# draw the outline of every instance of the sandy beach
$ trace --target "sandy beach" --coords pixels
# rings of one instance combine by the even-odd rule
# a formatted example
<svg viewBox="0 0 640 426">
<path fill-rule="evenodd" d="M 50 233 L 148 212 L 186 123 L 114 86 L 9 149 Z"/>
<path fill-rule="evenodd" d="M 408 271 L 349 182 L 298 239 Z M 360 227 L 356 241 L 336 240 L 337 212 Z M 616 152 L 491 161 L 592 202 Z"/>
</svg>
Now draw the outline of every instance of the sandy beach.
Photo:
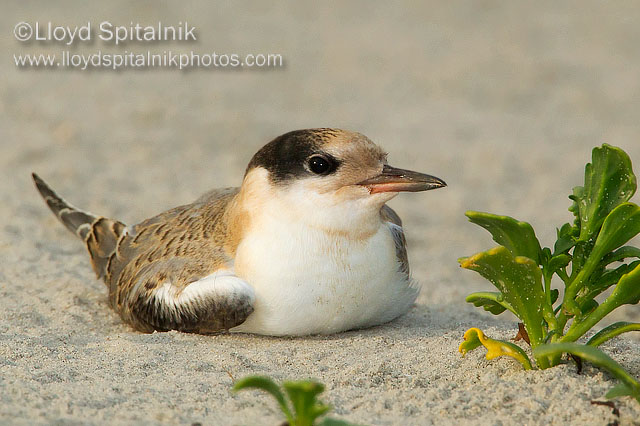
<svg viewBox="0 0 640 426">
<path fill-rule="evenodd" d="M 332 416 L 361 424 L 384 425 L 475 424 L 526 425 L 640 425 L 640 404 L 628 397 L 614 400 L 620 416 L 597 404 L 617 380 L 587 363 L 579 375 L 573 363 L 542 371 L 524 371 L 513 359 L 486 360 L 481 349 L 462 357 L 457 350 L 465 330 L 476 325 L 493 338 L 510 339 L 518 332 L 514 316 L 493 316 L 463 301 L 469 292 L 492 289 L 490 283 L 458 266 L 456 259 L 494 246 L 489 234 L 465 220 L 466 209 L 510 215 L 533 224 L 542 245 L 554 244 L 556 228 L 573 219 L 568 209 L 571 188 L 580 184 L 593 147 L 606 142 L 624 148 L 640 173 L 640 7 L 632 2 L 504 3 L 489 1 L 456 3 L 426 2 L 393 7 L 387 3 L 335 2 L 307 6 L 291 0 L 273 6 L 245 1 L 160 3 L 146 1 L 101 3 L 65 2 L 19 2 L 3 5 L 0 72 L 0 312 L 0 424 L 132 424 L 275 425 L 282 421 L 275 402 L 259 392 L 230 393 L 233 381 L 250 374 L 268 375 L 278 380 L 314 378 L 327 385 L 321 399 L 334 407 Z M 277 338 L 238 334 L 208 336 L 173 333 L 140 334 L 130 328 L 109 308 L 104 284 L 94 278 L 84 246 L 56 221 L 35 190 L 29 174 L 35 170 L 72 204 L 131 225 L 176 205 L 188 203 L 213 187 L 239 186 L 248 160 L 264 143 L 292 129 L 333 126 L 362 132 L 388 151 L 390 164 L 439 176 L 449 183 L 445 190 L 397 196 L 390 204 L 403 218 L 413 276 L 423 287 L 416 306 L 405 316 L 383 326 L 328 336 Z M 160 52 L 275 53 L 285 59 L 282 68 L 119 69 L 17 68 L 13 55 L 142 51 Z M 100 42 L 18 42 L 13 31 L 18 22 L 95 26 L 104 21 L 122 24 L 187 22 L 196 28 L 197 41 L 109 44 Z M 602 349 L 640 379 L 640 335 L 630 333 L 604 344 Z M 595 331 L 614 321 L 640 321 L 640 305 L 622 307 Z"/>
</svg>

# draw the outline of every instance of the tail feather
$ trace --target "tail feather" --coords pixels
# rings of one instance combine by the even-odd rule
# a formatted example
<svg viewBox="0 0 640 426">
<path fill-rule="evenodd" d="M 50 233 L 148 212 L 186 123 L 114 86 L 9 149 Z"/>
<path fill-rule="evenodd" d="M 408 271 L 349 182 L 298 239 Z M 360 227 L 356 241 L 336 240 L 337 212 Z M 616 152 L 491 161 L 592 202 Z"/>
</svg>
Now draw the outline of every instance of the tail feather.
<svg viewBox="0 0 640 426">
<path fill-rule="evenodd" d="M 99 279 L 105 276 L 110 258 L 117 250 L 117 243 L 127 227 L 121 222 L 92 214 L 78 209 L 63 199 L 36 174 L 32 173 L 33 179 L 38 190 L 50 209 L 65 226 L 69 230 L 84 241 L 90 255 L 93 268 Z"/>
<path fill-rule="evenodd" d="M 90 230 L 90 226 L 97 218 L 96 216 L 78 209 L 67 202 L 54 192 L 52 188 L 47 185 L 37 174 L 32 173 L 33 179 L 38 190 L 50 209 L 63 224 L 73 233 L 83 240 L 85 239 L 87 234 Z"/>
</svg>

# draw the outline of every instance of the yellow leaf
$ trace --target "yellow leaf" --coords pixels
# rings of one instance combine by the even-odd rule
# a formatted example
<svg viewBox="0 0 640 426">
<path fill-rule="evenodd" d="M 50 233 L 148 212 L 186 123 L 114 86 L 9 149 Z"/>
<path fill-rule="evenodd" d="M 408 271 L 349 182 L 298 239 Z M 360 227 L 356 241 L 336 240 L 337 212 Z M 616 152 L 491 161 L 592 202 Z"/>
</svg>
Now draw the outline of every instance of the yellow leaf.
<svg viewBox="0 0 640 426">
<path fill-rule="evenodd" d="M 502 356 L 508 356 L 513 358 L 521 363 L 525 370 L 533 369 L 531 363 L 525 352 L 518 346 L 512 343 L 504 341 L 492 339 L 488 337 L 479 329 L 474 327 L 466 331 L 464 335 L 464 341 L 460 344 L 459 349 L 463 356 L 468 352 L 482 345 L 487 349 L 486 359 L 490 360 Z"/>
</svg>

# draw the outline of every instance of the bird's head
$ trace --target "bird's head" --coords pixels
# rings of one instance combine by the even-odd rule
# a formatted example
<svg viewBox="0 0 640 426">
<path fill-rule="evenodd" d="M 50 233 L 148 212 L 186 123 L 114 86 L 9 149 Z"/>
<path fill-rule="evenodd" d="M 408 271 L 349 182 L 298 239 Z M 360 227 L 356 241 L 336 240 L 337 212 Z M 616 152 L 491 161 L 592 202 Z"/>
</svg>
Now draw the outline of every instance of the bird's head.
<svg viewBox="0 0 640 426">
<path fill-rule="evenodd" d="M 278 137 L 261 148 L 254 156 L 248 165 L 242 187 L 243 192 L 248 194 L 262 206 L 272 205 L 283 214 L 289 214 L 318 226 L 330 229 L 348 229 L 360 224 L 364 225 L 369 220 L 379 220 L 379 211 L 383 204 L 402 191 L 414 192 L 429 190 L 446 186 L 445 182 L 434 176 L 392 167 L 387 164 L 387 154 L 365 136 L 359 133 L 336 129 L 323 128 L 292 131 Z"/>
</svg>

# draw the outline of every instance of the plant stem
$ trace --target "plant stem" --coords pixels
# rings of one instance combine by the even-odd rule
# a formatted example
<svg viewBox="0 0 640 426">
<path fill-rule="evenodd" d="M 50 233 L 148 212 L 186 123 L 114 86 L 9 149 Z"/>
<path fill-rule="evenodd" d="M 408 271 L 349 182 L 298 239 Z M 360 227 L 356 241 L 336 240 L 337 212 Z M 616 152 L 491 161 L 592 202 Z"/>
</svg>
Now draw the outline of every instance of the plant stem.
<svg viewBox="0 0 640 426">
<path fill-rule="evenodd" d="M 543 270 L 544 286 L 545 286 L 546 306 L 542 307 L 543 318 L 546 322 L 548 326 L 547 332 L 555 331 L 557 327 L 557 321 L 553 311 L 553 306 L 551 298 L 551 281 L 552 275 L 550 276 Z"/>
<path fill-rule="evenodd" d="M 569 312 L 576 316 L 581 316 L 582 314 L 580 308 L 576 302 L 575 298 L 579 290 L 583 288 L 588 279 L 597 267 L 602 257 L 597 255 L 593 251 L 585 263 L 582 269 L 573 280 L 566 288 L 563 303 L 564 308 Z"/>
<path fill-rule="evenodd" d="M 558 338 L 562 336 L 564 332 L 564 329 L 569 318 L 565 313 L 561 310 L 557 318 L 557 326 L 556 330 L 558 334 Z M 559 340 L 557 339 L 553 339 L 552 337 L 552 341 Z"/>
<path fill-rule="evenodd" d="M 550 306 L 552 306 L 551 295 L 551 278 L 543 269 L 543 274 L 545 290 L 544 289 L 547 303 Z"/>
<path fill-rule="evenodd" d="M 566 284 L 570 279 L 566 271 L 567 270 L 563 268 L 556 271 L 556 274 L 562 279 L 565 284 L 566 286 Z"/>
<path fill-rule="evenodd" d="M 620 305 L 619 301 L 610 296 L 592 312 L 585 318 L 580 321 L 574 321 L 567 332 L 560 341 L 565 342 L 573 342 L 580 338 L 603 318 Z"/>
</svg>

